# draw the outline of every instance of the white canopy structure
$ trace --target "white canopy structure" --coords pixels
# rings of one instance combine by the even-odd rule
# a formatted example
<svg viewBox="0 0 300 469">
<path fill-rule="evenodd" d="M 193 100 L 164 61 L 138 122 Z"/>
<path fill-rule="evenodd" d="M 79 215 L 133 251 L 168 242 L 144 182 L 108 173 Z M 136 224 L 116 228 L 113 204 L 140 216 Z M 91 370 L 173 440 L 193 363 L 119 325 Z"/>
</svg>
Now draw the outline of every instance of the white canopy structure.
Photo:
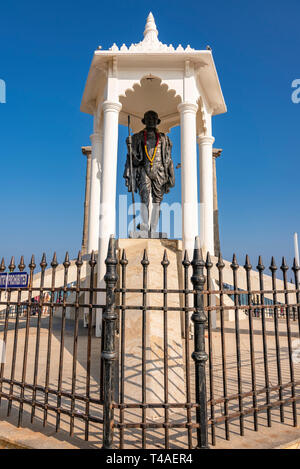
<svg viewBox="0 0 300 469">
<path fill-rule="evenodd" d="M 158 32 L 152 13 L 147 18 L 143 41 L 128 47 L 124 44 L 119 48 L 115 43 L 108 51 L 100 50 L 95 51 L 89 72 L 81 104 L 81 111 L 94 115 L 94 128 L 91 136 L 92 150 L 91 182 L 88 239 L 88 252 L 98 249 L 98 282 L 100 286 L 103 279 L 105 268 L 104 260 L 106 255 L 109 236 L 115 232 L 116 216 L 116 186 L 118 151 L 118 124 L 127 125 L 127 118 L 130 114 L 132 130 L 136 132 L 143 128 L 141 120 L 146 110 L 152 109 L 157 112 L 161 120 L 159 131 L 167 132 L 174 126 L 181 125 L 181 178 L 182 228 L 183 248 L 191 252 L 195 237 L 199 232 L 198 220 L 199 216 L 198 204 L 200 201 L 200 237 L 203 248 L 213 254 L 214 250 L 212 147 L 214 140 L 212 133 L 212 116 L 227 112 L 211 50 L 195 50 L 188 46 L 184 49 L 181 45 L 175 47 L 161 43 L 158 38 Z M 197 156 L 197 139 L 199 144 L 200 172 L 200 199 L 198 199 Z"/>
</svg>

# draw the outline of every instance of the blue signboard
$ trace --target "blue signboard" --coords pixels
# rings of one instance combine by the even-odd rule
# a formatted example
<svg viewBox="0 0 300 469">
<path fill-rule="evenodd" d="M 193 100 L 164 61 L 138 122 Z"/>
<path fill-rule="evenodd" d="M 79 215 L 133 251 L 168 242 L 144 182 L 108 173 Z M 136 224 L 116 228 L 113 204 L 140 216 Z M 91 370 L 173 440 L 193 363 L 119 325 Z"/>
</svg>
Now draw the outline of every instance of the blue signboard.
<svg viewBox="0 0 300 469">
<path fill-rule="evenodd" d="M 0 287 L 1 289 L 12 288 L 26 288 L 28 285 L 28 273 L 24 272 L 16 272 L 14 273 L 0 273 Z"/>
</svg>

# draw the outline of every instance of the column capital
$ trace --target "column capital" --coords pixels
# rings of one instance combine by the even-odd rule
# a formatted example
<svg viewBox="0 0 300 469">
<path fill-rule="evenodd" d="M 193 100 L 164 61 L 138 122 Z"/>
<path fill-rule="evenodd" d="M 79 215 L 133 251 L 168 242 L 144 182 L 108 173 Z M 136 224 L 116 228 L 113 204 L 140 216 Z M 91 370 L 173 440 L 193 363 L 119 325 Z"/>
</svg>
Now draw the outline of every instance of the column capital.
<svg viewBox="0 0 300 469">
<path fill-rule="evenodd" d="M 102 138 L 102 134 L 99 132 L 94 132 L 94 133 L 90 135 L 90 139 L 93 145 L 101 142 Z"/>
<path fill-rule="evenodd" d="M 215 138 L 212 136 L 198 136 L 197 139 L 199 144 L 202 145 L 213 145 Z"/>
<path fill-rule="evenodd" d="M 120 102 L 110 101 L 107 100 L 102 103 L 102 108 L 103 112 L 112 111 L 116 112 L 120 112 L 121 108 L 122 108 L 122 104 Z"/>
<path fill-rule="evenodd" d="M 191 112 L 196 113 L 198 109 L 198 107 L 195 103 L 189 102 L 181 102 L 177 107 L 177 108 L 180 113 Z"/>
<path fill-rule="evenodd" d="M 84 155 L 88 158 L 87 159 L 91 158 L 91 154 L 92 150 L 91 146 L 83 146 L 82 148 L 81 146 L 82 154 Z"/>
</svg>

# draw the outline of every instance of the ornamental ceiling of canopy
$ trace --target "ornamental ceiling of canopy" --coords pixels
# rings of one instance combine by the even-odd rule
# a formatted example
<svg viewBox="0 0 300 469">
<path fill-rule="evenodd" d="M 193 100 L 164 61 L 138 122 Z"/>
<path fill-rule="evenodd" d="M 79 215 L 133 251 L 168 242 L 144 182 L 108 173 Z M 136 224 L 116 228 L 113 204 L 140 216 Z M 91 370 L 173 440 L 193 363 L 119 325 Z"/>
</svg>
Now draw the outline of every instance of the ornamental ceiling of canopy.
<svg viewBox="0 0 300 469">
<path fill-rule="evenodd" d="M 181 97 L 177 96 L 175 90 L 170 90 L 166 84 L 161 84 L 161 80 L 158 78 L 143 78 L 140 83 L 136 83 L 133 88 L 126 91 L 125 96 L 120 96 L 119 100 L 122 105 L 122 109 L 120 115 L 120 124 L 127 125 L 127 119 L 129 114 L 131 118 L 131 125 L 134 132 L 141 130 L 144 126 L 141 121 L 146 111 L 153 110 L 157 112 L 161 120 L 160 131 L 167 132 L 172 127 L 179 124 L 179 116 L 177 108 L 181 101 Z"/>
</svg>

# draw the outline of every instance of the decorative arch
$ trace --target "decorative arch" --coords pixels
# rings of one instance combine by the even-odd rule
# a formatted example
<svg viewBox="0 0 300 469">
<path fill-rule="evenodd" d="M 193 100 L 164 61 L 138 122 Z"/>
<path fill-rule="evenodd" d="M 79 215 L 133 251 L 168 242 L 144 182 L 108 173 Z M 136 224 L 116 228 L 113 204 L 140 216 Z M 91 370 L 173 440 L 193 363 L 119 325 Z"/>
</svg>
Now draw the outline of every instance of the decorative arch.
<svg viewBox="0 0 300 469">
<path fill-rule="evenodd" d="M 178 86 L 170 80 L 165 80 L 158 76 L 149 73 L 143 75 L 139 81 L 133 80 L 127 80 L 121 84 L 121 91 L 119 88 L 119 100 L 122 105 L 122 109 L 120 115 L 120 124 L 127 125 L 127 116 L 130 115 L 131 119 L 131 125 L 134 132 L 140 131 L 143 127 L 141 120 L 146 111 L 152 109 L 158 113 L 161 120 L 161 123 L 159 127 L 162 132 L 168 132 L 173 127 L 179 124 L 179 114 L 177 108 L 182 101 L 182 97 Z"/>
</svg>

